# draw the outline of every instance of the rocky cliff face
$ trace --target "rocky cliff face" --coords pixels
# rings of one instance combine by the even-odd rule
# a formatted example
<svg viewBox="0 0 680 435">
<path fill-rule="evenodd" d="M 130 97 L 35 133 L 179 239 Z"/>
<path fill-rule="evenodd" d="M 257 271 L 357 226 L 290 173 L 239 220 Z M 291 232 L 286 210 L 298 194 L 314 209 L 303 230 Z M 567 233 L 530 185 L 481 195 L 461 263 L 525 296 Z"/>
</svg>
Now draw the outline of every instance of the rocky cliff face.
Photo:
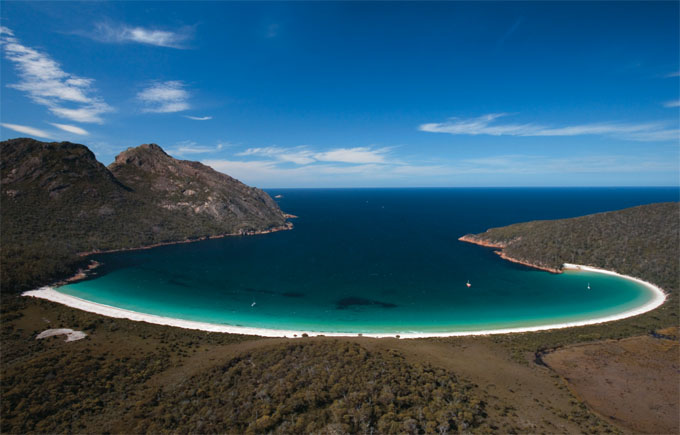
<svg viewBox="0 0 680 435">
<path fill-rule="evenodd" d="M 168 155 L 157 145 L 144 145 L 123 151 L 108 168 L 101 164 L 86 146 L 70 143 L 45 143 L 31 139 L 21 138 L 0 142 L 0 230 L 3 268 L 2 279 L 3 290 L 30 282 L 35 285 L 30 277 L 43 276 L 47 270 L 63 271 L 65 262 L 73 261 L 77 252 L 143 247 L 155 244 L 229 234 L 246 234 L 290 227 L 284 215 L 274 201 L 263 191 L 253 188 L 197 162 L 176 160 Z"/>
<path fill-rule="evenodd" d="M 163 209 L 202 219 L 218 222 L 231 231 L 240 230 L 261 230 L 285 224 L 285 218 L 276 204 L 269 195 L 259 189 L 250 187 L 231 177 L 216 171 L 202 163 L 175 159 L 169 156 L 156 144 L 147 144 L 134 148 L 130 148 L 118 155 L 115 160 L 108 168 L 118 180 Z"/>
</svg>

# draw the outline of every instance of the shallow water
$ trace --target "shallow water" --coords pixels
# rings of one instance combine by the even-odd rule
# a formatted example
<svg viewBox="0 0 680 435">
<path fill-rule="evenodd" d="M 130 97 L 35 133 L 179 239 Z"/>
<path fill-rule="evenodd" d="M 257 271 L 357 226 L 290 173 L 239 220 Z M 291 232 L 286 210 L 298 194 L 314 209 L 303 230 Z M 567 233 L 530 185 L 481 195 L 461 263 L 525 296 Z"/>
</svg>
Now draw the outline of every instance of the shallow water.
<svg viewBox="0 0 680 435">
<path fill-rule="evenodd" d="M 271 190 L 270 195 L 282 194 L 279 204 L 284 211 L 297 215 L 294 230 L 258 236 L 232 237 L 93 257 L 103 263 L 95 278 L 58 288 L 61 292 L 106 305 L 168 317 L 239 326 L 325 332 L 371 333 L 446 332 L 483 330 L 565 323 L 617 314 L 645 304 L 654 296 L 640 284 L 622 278 L 589 272 L 568 272 L 558 275 L 535 270 L 501 260 L 489 249 L 456 241 L 460 235 L 527 220 L 571 217 L 646 203 L 677 200 L 677 189 L 648 189 L 351 189 Z"/>
</svg>

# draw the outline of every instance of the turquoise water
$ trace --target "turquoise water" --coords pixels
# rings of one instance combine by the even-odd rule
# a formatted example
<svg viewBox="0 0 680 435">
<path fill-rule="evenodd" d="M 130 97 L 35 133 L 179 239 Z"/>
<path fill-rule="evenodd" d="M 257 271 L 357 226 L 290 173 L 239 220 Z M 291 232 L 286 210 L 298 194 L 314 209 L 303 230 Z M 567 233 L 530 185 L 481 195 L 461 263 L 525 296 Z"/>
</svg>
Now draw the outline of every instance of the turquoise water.
<svg viewBox="0 0 680 435">
<path fill-rule="evenodd" d="M 103 263 L 94 278 L 59 288 L 61 292 L 103 304 L 151 314 L 228 325 L 323 332 L 386 333 L 471 331 L 562 323 L 612 315 L 638 307 L 651 299 L 652 294 L 636 282 L 590 272 L 569 272 L 557 275 L 535 270 L 501 260 L 489 249 L 456 241 L 463 234 L 526 220 L 569 217 L 652 202 L 677 200 L 677 189 L 347 189 L 271 190 L 270 195 L 282 194 L 279 204 L 284 211 L 297 215 L 294 230 L 258 236 L 232 237 L 93 257 Z"/>
</svg>

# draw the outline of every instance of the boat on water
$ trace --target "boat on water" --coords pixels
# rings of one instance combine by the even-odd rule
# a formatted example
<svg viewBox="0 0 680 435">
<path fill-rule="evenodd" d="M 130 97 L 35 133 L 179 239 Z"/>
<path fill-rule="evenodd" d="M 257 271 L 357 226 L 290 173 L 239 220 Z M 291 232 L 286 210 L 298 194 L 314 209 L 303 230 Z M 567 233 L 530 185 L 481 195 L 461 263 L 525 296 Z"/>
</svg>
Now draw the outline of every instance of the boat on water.
<svg viewBox="0 0 680 435">
<path fill-rule="evenodd" d="M 471 286 L 471 284 L 469 280 L 468 280 L 466 284 L 466 285 L 469 289 Z"/>
<path fill-rule="evenodd" d="M 590 290 L 591 288 L 590 283 L 587 284 L 587 289 Z"/>
</svg>

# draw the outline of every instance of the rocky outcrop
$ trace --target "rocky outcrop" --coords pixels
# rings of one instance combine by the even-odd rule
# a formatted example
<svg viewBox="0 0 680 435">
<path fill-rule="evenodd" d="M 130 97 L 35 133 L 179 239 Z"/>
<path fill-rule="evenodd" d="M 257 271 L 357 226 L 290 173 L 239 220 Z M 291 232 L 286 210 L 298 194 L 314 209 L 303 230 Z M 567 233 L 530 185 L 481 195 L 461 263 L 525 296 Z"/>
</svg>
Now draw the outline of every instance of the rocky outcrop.
<svg viewBox="0 0 680 435">
<path fill-rule="evenodd" d="M 225 232 L 237 232 L 260 231 L 285 225 L 286 218 L 277 205 L 268 194 L 259 189 L 248 186 L 233 178 L 198 162 L 173 159 L 156 144 L 146 144 L 135 148 L 130 148 L 118 155 L 115 160 L 108 168 L 116 178 L 158 207 L 192 217 L 207 220 L 223 226 Z"/>
</svg>

